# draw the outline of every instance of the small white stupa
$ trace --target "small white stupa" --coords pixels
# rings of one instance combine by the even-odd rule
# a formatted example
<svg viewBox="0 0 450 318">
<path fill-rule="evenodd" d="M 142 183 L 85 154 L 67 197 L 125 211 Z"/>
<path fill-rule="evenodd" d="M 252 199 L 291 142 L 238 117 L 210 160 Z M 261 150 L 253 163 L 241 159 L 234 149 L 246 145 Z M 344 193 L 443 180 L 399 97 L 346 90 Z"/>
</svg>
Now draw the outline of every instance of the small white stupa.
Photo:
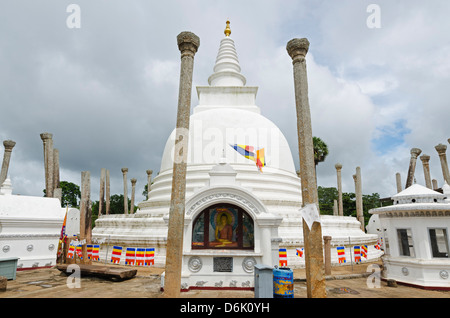
<svg viewBox="0 0 450 318">
<path fill-rule="evenodd" d="M 445 289 L 450 290 L 450 263 L 449 240 L 450 218 L 450 188 L 448 184 L 443 185 L 443 194 L 418 184 L 413 185 L 391 197 L 394 205 L 373 209 L 368 212 L 379 216 L 381 229 L 384 233 L 384 246 L 385 254 L 382 258 L 384 267 L 382 277 L 386 279 L 392 279 L 401 283 L 434 289 Z"/>
<path fill-rule="evenodd" d="M 287 265 L 292 268 L 304 266 L 304 258 L 297 255 L 296 248 L 303 248 L 302 218 L 300 212 L 302 205 L 301 186 L 289 145 L 281 130 L 271 121 L 262 115 L 256 103 L 257 86 L 246 86 L 246 79 L 242 74 L 228 22 L 224 37 L 221 41 L 213 73 L 208 79 L 208 86 L 197 86 L 198 101 L 190 118 L 188 157 L 186 179 L 186 195 L 183 263 L 185 276 L 202 275 L 199 265 L 204 264 L 203 270 L 210 274 L 214 271 L 214 257 L 232 257 L 234 270 L 247 277 L 243 283 L 252 275 L 252 264 L 278 265 L 278 248 L 285 248 L 287 252 Z M 92 233 L 93 238 L 122 246 L 155 248 L 155 266 L 163 267 L 165 263 L 167 234 L 173 171 L 173 158 L 175 134 L 175 129 L 166 143 L 159 173 L 155 178 L 147 201 L 140 203 L 137 212 L 132 215 L 103 215 L 97 220 Z M 381 252 L 374 248 L 378 236 L 364 233 L 355 217 L 321 216 L 322 234 L 332 236 L 331 246 L 369 245 L 368 261 L 381 257 Z M 229 240 L 233 242 L 224 245 L 213 243 L 216 239 L 214 235 L 221 215 L 227 208 L 228 223 L 233 225 Z M 337 251 L 333 249 L 332 262 L 338 264 Z M 202 281 L 213 284 L 221 282 L 203 277 Z"/>
<path fill-rule="evenodd" d="M 13 194 L 11 181 L 8 177 L 4 182 L 0 189 L 0 259 L 5 258 L 19 258 L 17 265 L 18 270 L 35 268 L 50 267 L 56 264 L 57 249 L 65 214 L 65 209 L 61 208 L 59 199 L 55 198 L 40 197 L 17 195 Z"/>
</svg>

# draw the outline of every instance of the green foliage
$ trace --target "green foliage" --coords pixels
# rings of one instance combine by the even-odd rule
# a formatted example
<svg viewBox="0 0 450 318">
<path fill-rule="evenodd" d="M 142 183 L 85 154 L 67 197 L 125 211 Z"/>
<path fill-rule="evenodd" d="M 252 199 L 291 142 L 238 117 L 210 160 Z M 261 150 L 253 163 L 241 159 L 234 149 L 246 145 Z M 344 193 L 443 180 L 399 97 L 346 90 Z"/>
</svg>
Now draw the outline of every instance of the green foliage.
<svg viewBox="0 0 450 318">
<path fill-rule="evenodd" d="M 121 193 L 120 195 L 115 194 L 110 197 L 110 214 L 124 214 L 124 197 Z M 92 203 L 92 226 L 94 226 L 95 222 L 95 221 L 98 217 L 99 207 L 99 201 L 95 201 L 93 202 Z M 105 205 L 104 203 L 102 211 L 103 216 L 106 212 L 105 211 Z M 128 199 L 128 206 L 130 207 L 131 203 L 131 199 L 129 197 Z M 136 212 L 136 211 L 138 207 L 135 205 L 132 213 Z"/>
<path fill-rule="evenodd" d="M 319 186 L 318 189 L 319 203 L 320 213 L 324 215 L 333 215 L 333 210 L 334 200 L 338 200 L 338 190 L 334 187 L 323 187 Z M 380 197 L 378 193 L 373 193 L 370 195 L 363 195 L 363 214 L 365 222 L 366 226 L 371 216 L 368 211 L 371 209 L 376 208 L 381 206 Z M 342 192 L 342 198 L 343 204 L 344 216 L 351 216 L 356 217 L 356 197 L 354 193 L 350 193 Z"/>
<path fill-rule="evenodd" d="M 318 137 L 313 137 L 313 145 L 314 157 L 315 165 L 317 166 L 319 162 L 323 162 L 329 153 L 327 144 L 321 139 Z"/>
<path fill-rule="evenodd" d="M 77 185 L 71 182 L 64 181 L 60 181 L 60 187 L 62 190 L 61 206 L 64 207 L 68 206 L 78 208 L 79 204 L 79 200 L 81 197 L 80 187 Z M 43 190 L 44 196 L 46 195 L 46 189 Z"/>
</svg>

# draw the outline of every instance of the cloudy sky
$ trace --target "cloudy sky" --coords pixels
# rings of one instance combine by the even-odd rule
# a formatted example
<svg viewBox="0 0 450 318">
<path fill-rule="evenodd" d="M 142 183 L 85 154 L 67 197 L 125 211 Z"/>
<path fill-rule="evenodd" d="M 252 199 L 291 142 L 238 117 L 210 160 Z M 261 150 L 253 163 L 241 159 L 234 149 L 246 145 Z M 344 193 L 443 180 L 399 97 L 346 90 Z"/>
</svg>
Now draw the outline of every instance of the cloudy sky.
<svg viewBox="0 0 450 318">
<path fill-rule="evenodd" d="M 12 139 L 17 142 L 12 154 L 9 174 L 16 194 L 41 196 L 45 185 L 41 132 L 53 133 L 54 146 L 60 150 L 61 179 L 80 184 L 81 171 L 91 171 L 92 199 L 98 199 L 100 168 L 110 169 L 112 194 L 123 192 L 121 167 L 129 167 L 128 178 L 137 177 L 137 202 L 143 200 L 141 194 L 146 181 L 146 169 L 158 171 L 166 140 L 175 125 L 177 104 L 180 55 L 176 43 L 176 36 L 182 31 L 192 31 L 200 37 L 201 44 L 195 59 L 193 86 L 206 85 L 213 68 L 226 20 L 230 18 L 232 33 L 242 70 L 249 86 L 259 86 L 257 101 L 263 115 L 277 124 L 288 140 L 297 168 L 298 157 L 292 65 L 285 48 L 288 41 L 296 37 L 307 37 L 311 43 L 307 61 L 313 134 L 328 143 L 330 154 L 318 167 L 318 185 L 336 186 L 335 162 L 342 163 L 343 191 L 354 192 L 353 175 L 357 166 L 361 166 L 364 194 L 378 192 L 383 197 L 396 194 L 395 173 L 400 171 L 404 187 L 412 147 L 418 147 L 431 157 L 430 163 L 432 178 L 443 184 L 442 170 L 434 146 L 450 138 L 449 114 L 450 82 L 450 1 L 321 1 L 267 0 L 225 1 L 189 0 L 149 1 L 85 0 L 60 1 L 5 0 L 0 3 L 0 140 Z M 71 3 L 80 7 L 79 29 L 67 27 L 73 12 L 67 9 Z M 416 171 L 417 183 L 424 184 L 422 164 L 418 159 Z M 192 96 L 192 108 L 199 102 L 194 89 Z M 372 11 L 371 3 L 379 10 Z"/>
</svg>

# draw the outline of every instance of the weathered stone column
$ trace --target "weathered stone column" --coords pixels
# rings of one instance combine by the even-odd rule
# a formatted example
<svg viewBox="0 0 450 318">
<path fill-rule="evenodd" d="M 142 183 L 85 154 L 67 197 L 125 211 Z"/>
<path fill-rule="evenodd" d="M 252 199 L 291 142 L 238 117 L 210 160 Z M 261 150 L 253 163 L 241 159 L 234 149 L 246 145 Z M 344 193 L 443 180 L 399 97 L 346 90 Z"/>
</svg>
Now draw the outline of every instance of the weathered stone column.
<svg viewBox="0 0 450 318">
<path fill-rule="evenodd" d="M 0 173 L 0 187 L 6 179 L 8 175 L 8 172 L 10 161 L 12 150 L 16 143 L 14 141 L 10 140 L 5 140 L 4 142 L 3 140 L 4 149 L 5 147 L 2 165 Z"/>
<path fill-rule="evenodd" d="M 396 179 L 397 193 L 401 192 L 402 191 L 401 180 L 401 175 L 398 171 L 396 174 Z"/>
<path fill-rule="evenodd" d="M 108 215 L 109 215 L 110 211 L 110 171 L 108 170 L 106 170 L 106 174 L 105 189 L 105 197 L 106 195 L 105 202 L 105 214 Z"/>
<path fill-rule="evenodd" d="M 333 203 L 333 214 L 334 216 L 338 216 L 339 214 L 338 209 L 338 205 L 337 200 L 334 200 Z"/>
<path fill-rule="evenodd" d="M 422 162 L 424 173 L 425 184 L 427 188 L 432 189 L 432 185 L 430 171 L 429 164 L 430 156 L 425 154 L 423 154 L 420 158 Z"/>
<path fill-rule="evenodd" d="M 443 177 L 445 182 L 447 182 L 447 184 L 450 184 L 450 175 L 446 157 L 446 152 L 447 146 L 443 144 L 438 144 L 435 148 L 438 153 L 440 160 L 443 173 Z"/>
<path fill-rule="evenodd" d="M 422 152 L 421 149 L 417 148 L 412 148 L 410 151 L 411 156 L 410 161 L 407 178 L 406 182 L 405 189 L 412 185 L 414 181 L 414 178 L 416 163 L 417 158 L 420 154 Z"/>
<path fill-rule="evenodd" d="M 200 44 L 199 37 L 190 32 L 181 32 L 177 37 L 177 41 L 178 47 L 181 53 L 181 64 L 178 103 L 175 146 L 175 152 L 173 170 L 172 188 L 168 230 L 164 288 L 164 293 L 166 297 L 180 297 L 182 256 L 184 224 L 186 176 L 190 113 L 193 69 L 194 63 L 194 57 Z"/>
<path fill-rule="evenodd" d="M 309 41 L 305 38 L 300 39 L 296 38 L 288 42 L 286 48 L 288 53 L 292 59 L 294 80 L 297 120 L 297 125 L 301 180 L 302 200 L 303 207 L 310 204 L 316 204 L 318 209 L 318 197 L 315 173 L 315 167 L 313 149 L 313 143 L 310 110 L 308 95 L 307 70 L 305 57 L 309 48 Z M 308 298 L 326 298 L 326 293 L 324 271 L 323 256 L 322 235 L 321 224 L 317 222 L 312 223 L 311 230 L 303 218 L 303 227 L 305 258 L 305 263 L 307 287 L 307 294 Z"/>
<path fill-rule="evenodd" d="M 129 181 L 131 181 L 132 187 L 131 197 L 130 212 L 132 215 L 134 212 L 135 195 L 135 188 L 137 180 L 138 179 L 133 178 Z"/>
<path fill-rule="evenodd" d="M 59 154 L 59 150 L 55 148 L 53 150 L 53 196 L 54 198 L 58 198 L 61 203 L 62 197 L 62 190 L 60 187 L 60 173 Z"/>
<path fill-rule="evenodd" d="M 438 189 L 438 183 L 436 179 L 432 179 L 432 183 L 433 189 L 434 190 Z"/>
<path fill-rule="evenodd" d="M 357 218 L 358 220 L 361 224 L 361 228 L 364 232 L 365 225 L 364 222 L 363 209 L 362 190 L 362 186 L 361 171 L 360 167 L 356 167 L 356 173 L 353 177 L 355 182 L 355 186 L 356 206 Z"/>
<path fill-rule="evenodd" d="M 325 275 L 331 275 L 331 241 L 332 237 L 330 236 L 324 236 L 323 238 L 324 242 L 324 246 L 325 270 Z"/>
<path fill-rule="evenodd" d="M 342 164 L 338 163 L 334 165 L 335 166 L 337 174 L 337 178 L 338 196 L 338 215 L 343 216 L 343 206 L 342 191 L 342 187 L 341 174 Z"/>
<path fill-rule="evenodd" d="M 54 187 L 53 178 L 53 171 L 54 167 L 53 158 L 53 142 L 51 133 L 42 133 L 40 135 L 43 142 L 44 152 L 45 177 L 46 193 L 46 197 L 53 197 L 53 185 Z"/>
<path fill-rule="evenodd" d="M 148 176 L 147 181 L 148 179 L 147 188 L 147 200 L 149 199 L 149 195 L 151 188 L 151 183 L 152 175 L 153 171 L 151 170 L 146 170 L 147 176 Z"/>
<path fill-rule="evenodd" d="M 90 171 L 81 171 L 81 184 L 80 215 L 80 239 L 83 243 L 82 248 L 83 258 L 82 263 L 86 264 L 91 262 L 87 257 L 87 248 L 86 244 L 90 244 L 92 239 L 92 210 L 90 196 Z"/>
<path fill-rule="evenodd" d="M 103 213 L 103 211 L 105 196 L 105 182 L 106 170 L 105 168 L 101 168 L 100 180 L 99 199 L 99 209 L 98 214 L 99 218 Z"/>
<path fill-rule="evenodd" d="M 124 195 L 124 214 L 128 214 L 128 195 L 127 180 L 127 176 L 128 168 L 122 168 L 121 170 L 123 174 Z"/>
</svg>

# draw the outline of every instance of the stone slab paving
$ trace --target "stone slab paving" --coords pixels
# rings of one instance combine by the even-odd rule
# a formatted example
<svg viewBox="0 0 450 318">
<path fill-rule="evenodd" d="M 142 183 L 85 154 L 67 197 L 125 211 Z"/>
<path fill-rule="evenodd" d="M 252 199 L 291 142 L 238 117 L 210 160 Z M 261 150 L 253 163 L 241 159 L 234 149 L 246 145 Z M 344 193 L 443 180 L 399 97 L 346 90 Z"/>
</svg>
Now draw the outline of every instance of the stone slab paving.
<svg viewBox="0 0 450 318">
<path fill-rule="evenodd" d="M 95 277 L 82 277 L 79 288 L 68 288 L 75 281 L 70 277 L 71 273 L 65 274 L 54 268 L 21 271 L 17 272 L 16 279 L 7 281 L 7 290 L 0 293 L 0 299 L 7 298 L 163 298 L 164 294 L 160 290 L 160 275 L 165 269 L 149 267 L 151 268 L 133 267 L 139 270 L 134 278 L 121 281 L 116 281 Z M 369 288 L 368 280 L 375 282 L 369 276 L 372 272 L 367 272 L 368 263 L 357 265 L 332 267 L 332 276 L 327 276 L 326 283 L 327 298 L 450 298 L 450 291 L 433 291 L 399 284 L 395 287 L 389 287 L 385 281 L 381 281 L 378 288 Z M 182 298 L 221 298 L 225 299 L 242 298 L 254 298 L 254 291 L 212 290 L 192 290 L 180 293 Z M 303 269 L 294 269 L 294 298 L 306 298 L 306 283 Z"/>
</svg>

